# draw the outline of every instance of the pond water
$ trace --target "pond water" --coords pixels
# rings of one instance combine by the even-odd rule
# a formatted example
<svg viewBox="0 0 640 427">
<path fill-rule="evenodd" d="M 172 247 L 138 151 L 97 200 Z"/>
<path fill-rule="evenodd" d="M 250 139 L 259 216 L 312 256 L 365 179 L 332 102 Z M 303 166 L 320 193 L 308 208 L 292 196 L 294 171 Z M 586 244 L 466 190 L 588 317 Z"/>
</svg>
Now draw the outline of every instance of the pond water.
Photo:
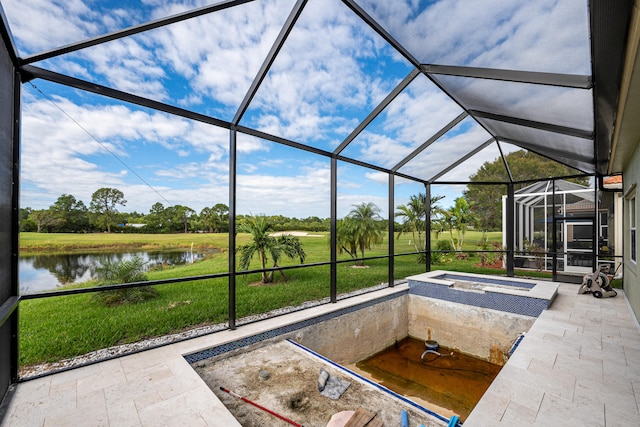
<svg viewBox="0 0 640 427">
<path fill-rule="evenodd" d="M 95 278 L 96 269 L 108 262 L 116 262 L 122 260 L 129 260 L 136 256 L 142 259 L 146 264 L 147 269 L 163 264 L 178 265 L 193 262 L 204 255 L 194 252 L 183 250 L 179 251 L 160 251 L 148 252 L 144 251 L 112 253 L 72 254 L 40 255 L 19 257 L 19 281 L 21 294 L 54 290 L 64 285 L 83 282 Z"/>
</svg>

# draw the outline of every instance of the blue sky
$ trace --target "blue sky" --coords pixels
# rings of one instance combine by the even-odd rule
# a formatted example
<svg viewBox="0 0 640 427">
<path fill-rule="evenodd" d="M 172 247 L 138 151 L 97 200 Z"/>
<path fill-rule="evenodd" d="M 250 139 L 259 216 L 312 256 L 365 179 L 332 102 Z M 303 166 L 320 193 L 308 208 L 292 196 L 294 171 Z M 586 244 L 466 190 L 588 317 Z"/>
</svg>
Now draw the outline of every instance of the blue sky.
<svg viewBox="0 0 640 427">
<path fill-rule="evenodd" d="M 39 209 L 49 207 L 62 193 L 71 194 L 89 205 L 91 193 L 101 187 L 114 187 L 123 191 L 128 202 L 122 210 L 147 213 L 154 203 L 186 205 L 199 212 L 202 208 L 228 202 L 229 134 L 226 130 L 38 80 L 23 85 L 21 205 Z M 231 121 L 295 2 L 268 0 L 254 2 L 43 61 L 34 65 Z M 410 71 L 412 66 L 338 0 L 309 0 L 295 27 L 239 124 L 331 152 Z M 580 74 L 590 74 L 587 0 L 495 1 L 365 1 L 360 5 L 424 63 Z M 240 134 L 238 138 L 238 213 L 329 217 L 330 162 L 327 158 Z M 0 0 L 21 56 L 26 56 L 208 4 L 203 1 Z M 384 167 L 392 167 L 459 114 L 462 108 L 443 94 L 435 84 L 420 74 L 342 154 Z M 517 85 L 494 96 L 508 111 L 540 111 L 539 119 L 553 122 L 556 112 L 572 111 L 571 121 L 581 127 L 593 126 L 589 109 L 575 107 L 589 102 L 581 92 Z M 427 178 L 489 139 L 487 132 L 471 120 L 464 122 L 399 171 Z M 344 216 L 354 203 L 375 202 L 387 216 L 387 175 L 340 161 L 338 172 L 338 216 Z M 466 180 L 481 164 L 498 156 L 494 145 L 446 176 L 447 180 Z M 459 80 L 459 91 L 468 97 L 494 90 L 490 83 Z M 423 189 L 419 185 L 396 179 L 396 206 Z M 447 195 L 446 207 L 463 188 L 435 186 L 432 193 Z"/>
</svg>

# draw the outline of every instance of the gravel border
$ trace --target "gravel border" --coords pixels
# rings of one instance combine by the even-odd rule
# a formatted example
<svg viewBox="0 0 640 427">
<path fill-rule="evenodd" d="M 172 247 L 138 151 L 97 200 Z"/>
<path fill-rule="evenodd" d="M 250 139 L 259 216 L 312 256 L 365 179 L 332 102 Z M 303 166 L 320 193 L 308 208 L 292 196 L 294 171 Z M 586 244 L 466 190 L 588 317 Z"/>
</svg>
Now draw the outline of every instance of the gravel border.
<svg viewBox="0 0 640 427">
<path fill-rule="evenodd" d="M 206 335 L 228 329 L 228 322 L 191 329 L 182 332 L 149 339 L 133 343 L 120 345 L 98 350 L 75 357 L 59 361 L 23 367 L 19 368 L 19 381 L 25 381 L 67 370 L 101 362 L 123 356 Z M 325 304 L 330 303 L 330 297 L 319 300 L 311 301 L 295 306 L 285 307 L 257 315 L 245 317 L 238 320 L 237 326 L 240 326 Z M 389 287 L 386 282 L 379 285 L 355 291 L 342 295 L 341 300 L 383 289 Z M 405 279 L 394 281 L 395 285 L 406 283 Z"/>
</svg>

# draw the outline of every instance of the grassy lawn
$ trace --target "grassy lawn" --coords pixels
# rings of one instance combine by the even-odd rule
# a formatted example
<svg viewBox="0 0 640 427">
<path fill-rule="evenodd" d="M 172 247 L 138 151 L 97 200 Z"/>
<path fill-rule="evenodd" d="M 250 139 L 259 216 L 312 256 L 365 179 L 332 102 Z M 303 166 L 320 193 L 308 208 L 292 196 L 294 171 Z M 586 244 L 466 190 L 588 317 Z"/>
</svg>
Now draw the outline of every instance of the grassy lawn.
<svg viewBox="0 0 640 427">
<path fill-rule="evenodd" d="M 197 280 L 156 286 L 158 297 L 141 303 L 108 307 L 96 300 L 92 294 L 73 295 L 22 301 L 20 305 L 20 366 L 56 361 L 111 346 L 182 331 L 200 326 L 227 322 L 228 316 L 228 280 L 224 278 Z M 120 234 L 67 235 L 24 233 L 20 236 L 21 249 L 26 253 L 35 252 L 106 251 L 113 250 L 191 248 L 192 241 L 195 248 L 220 248 L 224 250 L 193 264 L 148 271 L 149 280 L 197 276 L 228 271 L 227 234 L 142 235 Z M 328 265 L 286 270 L 286 280 L 276 273 L 277 282 L 269 285 L 259 285 L 260 275 L 256 273 L 236 276 L 236 306 L 237 318 L 263 313 L 276 309 L 328 297 L 330 292 L 330 269 Z M 354 268 L 351 262 L 338 264 L 337 285 L 339 294 L 380 284 L 388 280 L 388 259 L 366 260 L 366 268 Z M 320 237 L 305 236 L 300 238 L 307 256 L 306 263 L 328 262 L 330 254 L 327 235 Z M 479 268 L 477 254 L 466 260 L 458 260 L 452 255 L 446 255 L 432 268 L 497 274 L 505 273 L 501 270 Z M 424 265 L 418 264 L 415 255 L 395 257 L 394 276 L 398 279 L 424 271 Z M 397 253 L 412 251 L 408 235 L 402 235 L 395 243 Z M 481 237 L 480 233 L 467 232 L 467 250 L 476 250 Z M 366 256 L 387 255 L 387 243 L 365 252 Z M 239 235 L 237 242 L 241 244 L 249 241 L 248 235 Z M 500 240 L 500 232 L 489 236 L 490 240 Z M 297 261 L 286 261 L 282 265 L 296 265 Z M 259 268 L 256 259 L 251 269 Z M 348 259 L 348 255 L 341 255 L 339 259 Z"/>
</svg>

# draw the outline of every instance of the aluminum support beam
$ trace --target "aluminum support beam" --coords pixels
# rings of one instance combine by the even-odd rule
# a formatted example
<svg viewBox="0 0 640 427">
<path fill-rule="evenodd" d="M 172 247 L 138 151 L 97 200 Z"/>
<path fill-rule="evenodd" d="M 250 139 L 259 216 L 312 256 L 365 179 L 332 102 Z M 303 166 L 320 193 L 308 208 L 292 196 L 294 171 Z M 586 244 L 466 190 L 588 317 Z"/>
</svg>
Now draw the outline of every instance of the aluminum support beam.
<svg viewBox="0 0 640 427">
<path fill-rule="evenodd" d="M 330 301 L 333 303 L 337 302 L 337 158 L 331 158 L 330 185 L 330 259 L 331 263 L 330 272 Z"/>
<path fill-rule="evenodd" d="M 394 285 L 395 238 L 394 216 L 395 208 L 395 180 L 393 174 L 389 174 L 388 177 L 388 246 L 388 286 L 393 287 Z"/>
<path fill-rule="evenodd" d="M 455 162 L 450 165 L 446 168 L 430 179 L 429 178 L 430 183 L 435 181 L 457 167 L 484 149 L 491 144 L 495 142 L 495 138 L 491 138 Z"/>
<path fill-rule="evenodd" d="M 333 152 L 334 154 L 339 155 L 370 123 L 395 99 L 420 73 L 416 68 L 410 72 L 376 108 L 369 114 Z"/>
<path fill-rule="evenodd" d="M 426 272 L 431 272 L 431 213 L 432 209 L 431 200 L 431 184 L 427 183 L 425 186 L 425 239 L 424 243 L 425 253 L 425 266 Z"/>
<path fill-rule="evenodd" d="M 437 140 L 458 124 L 465 118 L 468 116 L 467 112 L 463 112 L 434 135 L 417 148 L 400 162 L 391 169 L 392 172 L 396 172 L 419 154 Z"/>
<path fill-rule="evenodd" d="M 295 5 L 284 24 L 280 32 L 246 94 L 237 111 L 235 116 L 232 121 L 234 125 L 238 125 L 245 113 L 251 101 L 256 94 L 260 85 L 266 76 L 270 68 L 284 44 L 306 4 L 308 0 L 298 0 Z"/>
<path fill-rule="evenodd" d="M 425 74 L 446 75 L 471 78 L 476 78 L 514 82 L 555 86 L 582 89 L 590 89 L 594 86 L 591 77 L 587 75 L 579 75 L 537 72 L 471 67 L 424 64 L 420 67 Z"/>
<path fill-rule="evenodd" d="M 228 316 L 229 328 L 232 330 L 236 329 L 236 256 L 236 217 L 237 213 L 236 198 L 237 180 L 236 182 L 237 164 L 237 133 L 235 129 L 231 129 L 230 133 L 229 150 L 229 214 L 228 237 L 228 269 L 229 273 L 228 284 Z"/>
<path fill-rule="evenodd" d="M 534 121 L 497 114 L 476 110 L 469 110 L 469 114 L 476 118 L 482 118 L 528 127 L 545 131 L 563 134 L 588 140 L 593 140 L 594 135 L 593 132 L 569 127 Z"/>
<path fill-rule="evenodd" d="M 23 82 L 37 78 L 104 96 L 115 99 L 174 115 L 209 124 L 229 129 L 231 128 L 231 123 L 208 116 L 142 97 L 83 80 L 29 65 L 20 68 Z"/>
<path fill-rule="evenodd" d="M 507 247 L 506 270 L 507 277 L 514 277 L 514 264 L 515 266 L 514 257 L 515 253 L 514 242 L 515 244 L 514 215 L 515 200 L 514 193 L 514 184 L 510 182 L 507 186 L 507 199 L 506 203 L 507 207 L 506 220 L 506 239 Z"/>
<path fill-rule="evenodd" d="M 495 141 L 498 148 L 500 155 L 508 175 L 510 183 L 511 182 L 515 182 L 505 155 L 501 145 L 499 141 Z"/>
<path fill-rule="evenodd" d="M 552 230 L 552 245 L 553 249 L 552 262 L 552 279 L 555 283 L 558 277 L 557 273 L 558 253 L 558 234 L 556 212 L 557 214 L 556 201 L 556 189 L 555 180 L 552 180 L 552 213 L 553 217 Z"/>
<path fill-rule="evenodd" d="M 13 85 L 13 141 L 12 178 L 11 189 L 12 193 L 11 240 L 11 289 L 10 296 L 19 298 L 19 227 L 20 223 L 19 218 L 20 183 L 21 123 L 21 85 L 19 73 L 14 70 Z M 10 377 L 12 383 L 18 382 L 19 376 L 19 307 L 17 307 L 11 316 L 11 330 L 12 339 L 10 351 L 11 368 Z"/>
</svg>

